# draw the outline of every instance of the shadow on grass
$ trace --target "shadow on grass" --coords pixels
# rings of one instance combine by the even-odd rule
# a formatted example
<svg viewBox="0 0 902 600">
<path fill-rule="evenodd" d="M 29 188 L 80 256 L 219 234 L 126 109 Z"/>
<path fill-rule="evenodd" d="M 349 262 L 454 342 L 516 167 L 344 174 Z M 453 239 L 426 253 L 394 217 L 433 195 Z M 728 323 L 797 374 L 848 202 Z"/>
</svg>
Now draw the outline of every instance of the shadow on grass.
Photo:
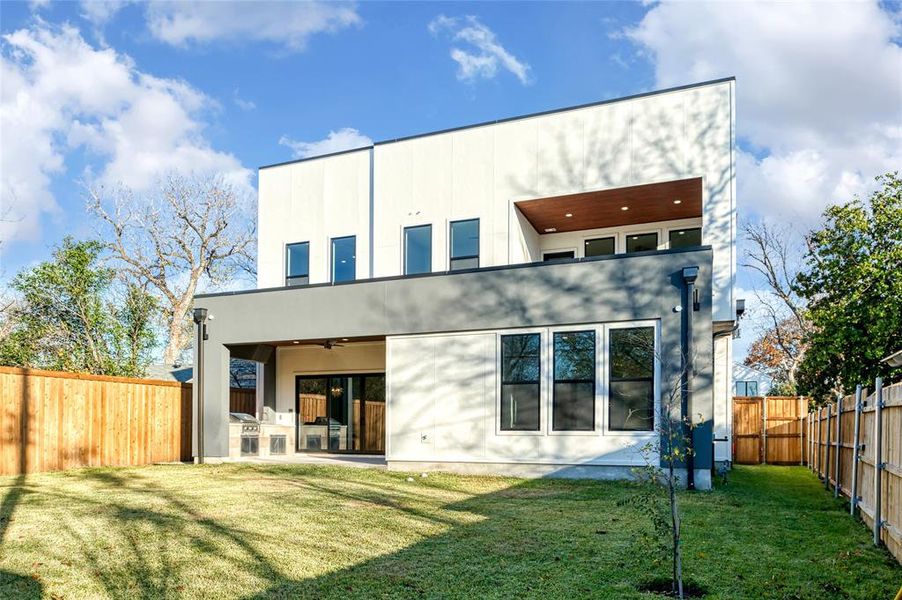
<svg viewBox="0 0 902 600">
<path fill-rule="evenodd" d="M 32 598 L 60 590 L 63 596 L 98 593 L 115 598 L 239 597 L 256 598 L 580 597 L 643 598 L 639 585 L 668 574 L 666 561 L 653 562 L 651 550 L 639 541 L 651 523 L 634 507 L 617 505 L 632 493 L 634 483 L 567 480 L 465 480 L 439 475 L 407 482 L 407 474 L 367 472 L 326 467 L 245 466 L 203 467 L 160 467 L 186 471 L 188 478 L 174 471 L 86 470 L 59 475 L 51 484 L 35 484 L 19 508 L 31 528 L 35 511 L 63 509 L 54 542 L 28 546 L 42 561 L 62 563 L 71 571 L 48 576 L 45 582 L 27 575 L 31 557 L 14 571 L 0 571 L 0 596 Z M 825 597 L 878 597 L 893 584 L 893 565 L 880 565 L 878 552 L 867 548 L 866 531 L 851 543 L 848 532 L 830 532 L 852 522 L 799 471 L 739 471 L 727 486 L 710 494 L 684 494 L 689 554 L 687 576 L 719 597 Z M 822 568 L 841 549 L 860 544 L 844 567 L 857 575 Z M 823 540 L 794 546 L 785 524 L 791 519 L 806 526 L 804 537 Z M 220 503 L 245 500 L 248 504 L 228 513 Z M 799 576 L 798 569 L 813 558 L 821 560 Z M 795 576 L 776 588 L 771 577 Z M 762 552 L 784 552 L 776 562 Z M 243 485 L 241 493 L 228 495 L 227 490 Z M 87 577 L 89 584 L 68 582 Z M 96 513 L 101 519 L 79 518 Z M 770 546 L 782 539 L 784 547 Z"/>
</svg>

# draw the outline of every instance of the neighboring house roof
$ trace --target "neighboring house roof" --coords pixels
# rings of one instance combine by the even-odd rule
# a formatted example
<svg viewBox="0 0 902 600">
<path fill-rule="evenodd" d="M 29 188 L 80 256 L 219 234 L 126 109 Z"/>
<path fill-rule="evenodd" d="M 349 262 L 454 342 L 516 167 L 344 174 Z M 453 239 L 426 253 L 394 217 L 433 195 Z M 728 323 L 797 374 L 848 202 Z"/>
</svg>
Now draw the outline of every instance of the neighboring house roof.
<svg viewBox="0 0 902 600">
<path fill-rule="evenodd" d="M 734 381 L 757 381 L 762 383 L 766 383 L 769 388 L 773 383 L 773 378 L 765 373 L 759 370 L 741 363 L 734 362 L 732 370 L 733 378 Z"/>
<path fill-rule="evenodd" d="M 145 376 L 146 379 L 151 379 L 169 381 L 175 381 L 183 383 L 191 383 L 193 379 L 193 364 L 166 365 L 161 363 L 156 363 L 148 366 Z M 230 386 L 246 389 L 256 389 L 256 367 L 255 362 L 237 359 L 230 359 Z"/>
<path fill-rule="evenodd" d="M 169 365 L 157 363 L 148 366 L 146 373 L 145 378 L 168 381 L 177 381 L 183 383 L 191 383 L 193 375 L 193 365 L 189 364 Z"/>
</svg>

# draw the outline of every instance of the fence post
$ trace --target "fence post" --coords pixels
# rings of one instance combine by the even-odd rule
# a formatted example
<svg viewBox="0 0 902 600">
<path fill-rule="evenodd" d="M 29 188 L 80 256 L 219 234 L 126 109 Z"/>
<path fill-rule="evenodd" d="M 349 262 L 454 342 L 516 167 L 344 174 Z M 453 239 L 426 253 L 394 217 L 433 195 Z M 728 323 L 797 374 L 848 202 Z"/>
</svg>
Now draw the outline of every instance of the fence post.
<svg viewBox="0 0 902 600">
<path fill-rule="evenodd" d="M 819 477 L 822 464 L 821 449 L 821 444 L 822 440 L 821 435 L 821 419 L 823 407 L 819 407 L 816 412 L 815 424 L 816 430 L 816 445 L 814 449 L 815 472 Z"/>
<path fill-rule="evenodd" d="M 799 397 L 799 416 L 800 420 L 799 424 L 800 430 L 799 429 L 800 443 L 800 465 L 805 465 L 805 448 L 806 418 L 804 410 L 804 397 Z"/>
<path fill-rule="evenodd" d="M 826 438 L 824 446 L 824 462 L 823 469 L 825 489 L 829 490 L 830 468 L 830 454 L 829 454 L 831 442 L 831 431 L 830 427 L 831 423 L 832 404 L 826 404 L 826 423 L 825 430 Z"/>
<path fill-rule="evenodd" d="M 837 407 L 836 422 L 836 434 L 834 460 L 834 497 L 838 498 L 841 486 L 840 483 L 841 456 L 840 452 L 841 436 L 842 407 L 843 401 L 843 397 L 839 395 L 836 402 Z"/>
<path fill-rule="evenodd" d="M 761 435 L 762 443 L 762 464 L 767 464 L 767 406 L 768 404 L 766 395 L 762 399 L 762 437 Z"/>
<path fill-rule="evenodd" d="M 856 386 L 855 395 L 855 408 L 853 436 L 852 474 L 850 508 L 850 514 L 854 517 L 858 501 L 858 470 L 859 458 L 860 422 L 862 406 L 862 387 L 860 384 Z"/>
<path fill-rule="evenodd" d="M 875 468 L 875 499 L 873 537 L 874 544 L 879 545 L 881 541 L 882 516 L 881 497 L 881 476 L 884 465 L 882 461 L 882 410 L 883 406 L 882 387 L 883 382 L 881 377 L 877 377 L 875 383 L 875 450 L 874 454 L 875 458 L 874 464 Z"/>
</svg>

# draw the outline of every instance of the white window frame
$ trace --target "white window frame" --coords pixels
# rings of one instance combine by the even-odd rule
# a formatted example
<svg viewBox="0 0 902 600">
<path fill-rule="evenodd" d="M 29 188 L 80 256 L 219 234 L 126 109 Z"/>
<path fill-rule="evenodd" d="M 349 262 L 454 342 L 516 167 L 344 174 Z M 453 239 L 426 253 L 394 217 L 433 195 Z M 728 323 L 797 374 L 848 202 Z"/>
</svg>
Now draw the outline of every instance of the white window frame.
<svg viewBox="0 0 902 600">
<path fill-rule="evenodd" d="M 602 347 L 605 325 L 586 324 L 588 325 L 556 326 L 548 327 L 545 343 L 548 357 L 548 367 L 543 377 L 547 391 L 547 398 L 542 399 L 547 404 L 546 415 L 546 426 L 549 436 L 597 436 L 604 431 L 601 425 L 601 413 L 605 398 L 602 392 L 601 384 L 602 370 L 604 366 Z M 594 426 L 592 430 L 561 430 L 555 431 L 553 427 L 554 385 L 554 334 L 570 331 L 593 331 L 595 335 L 595 365 Z"/>
<path fill-rule="evenodd" d="M 618 329 L 626 329 L 642 327 L 654 327 L 654 333 L 653 402 L 653 425 L 651 430 L 639 431 L 632 431 L 610 430 L 609 414 L 610 400 L 609 379 L 606 371 L 603 381 L 604 395 L 603 433 L 608 436 L 625 437 L 632 438 L 653 436 L 657 434 L 661 417 L 661 364 L 660 360 L 661 336 L 660 320 L 655 319 L 610 323 L 604 325 L 605 332 L 603 343 L 603 363 L 609 370 L 610 344 L 609 332 Z"/>
<path fill-rule="evenodd" d="M 548 359 L 546 340 L 548 336 L 547 328 L 525 328 L 500 331 L 496 331 L 496 356 L 495 415 L 495 436 L 545 436 L 547 430 L 546 421 L 542 413 L 547 413 L 546 399 L 548 395 L 546 374 Z M 506 335 L 539 334 L 540 338 L 539 413 L 539 429 L 534 431 L 514 430 L 501 430 L 501 423 L 502 379 L 503 381 L 501 338 Z"/>
<path fill-rule="evenodd" d="M 657 436 L 661 417 L 661 395 L 662 391 L 660 351 L 661 345 L 661 322 L 658 318 L 642 320 L 589 324 L 524 328 L 495 331 L 495 358 L 496 374 L 494 408 L 494 427 L 496 436 L 529 436 L 568 437 L 601 436 L 617 438 L 635 438 L 652 440 Z M 610 330 L 652 327 L 654 331 L 653 406 L 653 424 L 651 430 L 637 431 L 610 430 L 608 417 L 610 405 L 609 382 Z M 596 352 L 595 387 L 595 424 L 593 430 L 581 431 L 553 430 L 553 383 L 554 379 L 553 360 L 553 347 L 554 333 L 568 331 L 594 331 Z M 507 335 L 517 335 L 535 333 L 540 334 L 540 367 L 539 392 L 540 428 L 535 431 L 505 431 L 501 429 L 501 384 L 502 380 L 501 337 Z"/>
</svg>

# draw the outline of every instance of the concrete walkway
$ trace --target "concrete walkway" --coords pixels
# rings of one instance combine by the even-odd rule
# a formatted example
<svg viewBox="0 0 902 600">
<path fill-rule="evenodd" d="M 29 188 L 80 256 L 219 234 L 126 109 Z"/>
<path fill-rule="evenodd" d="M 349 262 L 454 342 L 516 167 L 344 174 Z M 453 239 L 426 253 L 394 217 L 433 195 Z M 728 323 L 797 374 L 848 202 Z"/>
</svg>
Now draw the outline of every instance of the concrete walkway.
<svg viewBox="0 0 902 600">
<path fill-rule="evenodd" d="M 298 453 L 292 455 L 261 457 L 243 457 L 239 459 L 233 459 L 233 462 L 260 464 L 314 464 L 379 469 L 386 469 L 385 455 L 352 455 L 330 454 Z"/>
</svg>

